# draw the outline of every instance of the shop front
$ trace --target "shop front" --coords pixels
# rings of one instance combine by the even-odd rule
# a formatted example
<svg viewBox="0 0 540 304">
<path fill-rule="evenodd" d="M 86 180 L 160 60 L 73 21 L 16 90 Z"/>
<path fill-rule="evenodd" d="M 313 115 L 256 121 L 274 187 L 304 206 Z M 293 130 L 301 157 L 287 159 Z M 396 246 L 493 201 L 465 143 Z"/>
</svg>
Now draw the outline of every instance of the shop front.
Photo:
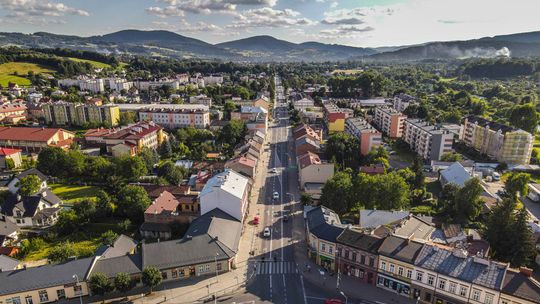
<svg viewBox="0 0 540 304">
<path fill-rule="evenodd" d="M 373 285 L 375 284 L 376 272 L 359 266 L 360 265 L 350 264 L 345 262 L 341 262 L 341 264 L 340 271 L 345 275 L 355 277 L 361 280 L 362 282 L 367 283 Z"/>
<path fill-rule="evenodd" d="M 377 282 L 377 286 L 384 289 L 391 291 L 393 291 L 401 295 L 408 297 L 410 297 L 411 291 L 411 289 L 410 284 L 396 279 L 385 275 L 379 274 L 378 277 Z"/>
<path fill-rule="evenodd" d="M 334 259 L 323 255 L 319 255 L 319 262 L 318 264 L 327 270 L 332 270 L 332 272 L 335 268 L 334 267 Z"/>
</svg>

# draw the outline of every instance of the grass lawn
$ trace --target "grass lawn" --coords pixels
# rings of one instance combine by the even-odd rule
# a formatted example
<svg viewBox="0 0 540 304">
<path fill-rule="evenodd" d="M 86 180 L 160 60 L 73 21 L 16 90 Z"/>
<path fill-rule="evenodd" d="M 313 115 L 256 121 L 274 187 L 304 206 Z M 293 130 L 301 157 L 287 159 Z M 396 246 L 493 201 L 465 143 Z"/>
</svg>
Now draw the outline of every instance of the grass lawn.
<svg viewBox="0 0 540 304">
<path fill-rule="evenodd" d="M 101 241 L 99 237 L 89 239 L 85 240 L 73 240 L 69 238 L 66 239 L 62 238 L 57 241 L 53 242 L 45 242 L 45 246 L 36 251 L 31 252 L 25 256 L 24 261 L 35 261 L 47 258 L 50 252 L 54 247 L 60 245 L 64 241 L 69 240 L 77 251 L 81 257 L 85 257 L 93 255 L 97 249 L 101 245 Z"/>
<path fill-rule="evenodd" d="M 70 185 L 64 184 L 50 184 L 52 192 L 62 199 L 66 203 L 71 204 L 76 203 L 84 199 L 96 199 L 96 194 L 100 189 L 99 187 L 93 186 Z"/>
<path fill-rule="evenodd" d="M 69 58 L 69 59 L 77 62 L 84 62 L 89 63 L 95 68 L 101 69 L 102 68 L 108 68 L 112 67 L 108 64 L 96 61 L 89 60 L 70 57 Z"/>
<path fill-rule="evenodd" d="M 50 69 L 40 65 L 31 63 L 21 62 L 9 62 L 0 65 L 0 85 L 7 86 L 9 82 L 12 82 L 22 86 L 30 85 L 30 81 L 22 76 L 16 76 L 12 74 L 16 73 L 19 75 L 25 75 L 31 71 L 35 73 L 53 73 L 54 71 Z"/>
</svg>

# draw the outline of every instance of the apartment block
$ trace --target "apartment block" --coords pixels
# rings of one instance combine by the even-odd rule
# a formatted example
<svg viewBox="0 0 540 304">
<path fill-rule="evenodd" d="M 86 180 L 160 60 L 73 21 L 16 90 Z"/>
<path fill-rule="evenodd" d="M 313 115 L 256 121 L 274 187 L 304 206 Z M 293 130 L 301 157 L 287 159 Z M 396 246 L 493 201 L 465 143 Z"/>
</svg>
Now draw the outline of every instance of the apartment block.
<svg viewBox="0 0 540 304">
<path fill-rule="evenodd" d="M 533 135 L 523 130 L 491 121 L 475 116 L 469 116 L 465 118 L 462 127 L 462 133 L 461 137 L 463 142 L 466 145 L 475 149 L 481 153 L 486 155 L 498 161 L 513 164 L 529 164 L 533 147 L 534 139 Z"/>
<path fill-rule="evenodd" d="M 80 126 L 88 123 L 95 124 L 104 124 L 110 126 L 116 126 L 119 124 L 120 116 L 120 111 L 118 106 L 110 104 L 102 105 L 89 103 L 85 104 L 81 103 L 73 103 L 61 101 L 57 102 L 50 102 L 42 105 L 46 123 L 56 125 L 75 125 Z"/>
<path fill-rule="evenodd" d="M 171 109 L 155 107 L 150 107 L 144 108 L 139 111 L 139 117 L 140 121 L 152 121 L 162 126 L 170 129 L 186 127 L 205 128 L 210 125 L 210 115 L 208 106 L 200 105 L 197 107 L 181 108 Z"/>
<path fill-rule="evenodd" d="M 345 122 L 346 116 L 345 112 L 340 109 L 336 104 L 332 103 L 325 103 L 324 106 L 324 117 L 327 124 L 328 129 L 329 133 L 341 132 L 345 131 Z"/>
<path fill-rule="evenodd" d="M 449 131 L 431 124 L 423 120 L 417 119 L 405 119 L 403 134 L 402 138 L 410 147 L 414 151 L 424 159 L 429 160 L 439 160 L 443 154 L 452 152 L 453 136 Z"/>
<path fill-rule="evenodd" d="M 376 107 L 373 122 L 383 133 L 392 138 L 401 138 L 403 134 L 404 124 L 407 117 L 400 112 L 395 109 L 388 107 Z"/>
<path fill-rule="evenodd" d="M 382 141 L 382 134 L 378 131 L 365 120 L 359 117 L 354 118 L 348 118 L 346 121 L 346 133 L 359 139 L 360 143 L 359 151 L 363 155 L 367 155 L 371 150 L 376 149 L 381 145 Z"/>
<path fill-rule="evenodd" d="M 393 108 L 400 112 L 406 111 L 404 110 L 411 105 L 416 104 L 417 102 L 416 98 L 407 94 L 401 93 L 397 95 L 392 99 L 393 104 Z"/>
</svg>

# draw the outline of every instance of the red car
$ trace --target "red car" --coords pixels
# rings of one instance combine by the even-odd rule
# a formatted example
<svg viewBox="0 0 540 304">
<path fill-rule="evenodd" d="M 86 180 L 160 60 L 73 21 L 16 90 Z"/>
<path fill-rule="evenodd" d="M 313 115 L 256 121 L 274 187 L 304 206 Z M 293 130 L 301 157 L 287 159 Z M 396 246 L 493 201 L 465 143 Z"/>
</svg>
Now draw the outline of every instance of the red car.
<svg viewBox="0 0 540 304">
<path fill-rule="evenodd" d="M 253 224 L 254 225 L 258 225 L 259 223 L 259 217 L 257 216 L 255 216 L 252 222 Z"/>
<path fill-rule="evenodd" d="M 341 300 L 337 299 L 326 299 L 324 303 L 327 304 L 342 304 L 343 302 Z"/>
</svg>

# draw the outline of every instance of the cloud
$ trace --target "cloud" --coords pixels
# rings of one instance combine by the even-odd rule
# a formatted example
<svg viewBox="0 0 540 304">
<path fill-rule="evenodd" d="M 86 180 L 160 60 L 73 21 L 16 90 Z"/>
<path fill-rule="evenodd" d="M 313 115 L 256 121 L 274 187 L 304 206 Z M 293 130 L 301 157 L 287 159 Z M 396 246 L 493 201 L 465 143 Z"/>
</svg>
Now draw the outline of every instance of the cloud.
<svg viewBox="0 0 540 304">
<path fill-rule="evenodd" d="M 88 16 L 90 14 L 86 11 L 68 6 L 62 3 L 56 3 L 38 0 L 0 0 L 0 7 L 6 11 L 3 22 L 14 23 L 23 23 L 36 25 L 57 24 L 62 24 L 66 22 L 59 18 L 67 15 Z"/>
<path fill-rule="evenodd" d="M 268 7 L 248 10 L 242 12 L 237 15 L 231 24 L 227 25 L 227 28 L 239 29 L 258 28 L 288 28 L 294 26 L 307 26 L 316 24 L 316 22 L 309 19 L 301 17 L 299 12 L 289 9 L 278 10 Z"/>
<path fill-rule="evenodd" d="M 329 17 L 327 17 L 321 21 L 321 24 L 332 25 L 357 25 L 365 23 L 362 19 L 355 17 L 336 19 Z"/>
<path fill-rule="evenodd" d="M 324 36 L 334 36 L 347 37 L 361 33 L 369 32 L 374 30 L 375 29 L 369 26 L 365 27 L 349 26 L 340 26 L 334 29 L 324 30 L 322 30 L 318 33 Z"/>
<path fill-rule="evenodd" d="M 214 13 L 223 13 L 236 14 L 236 12 L 238 5 L 250 6 L 265 5 L 272 7 L 277 3 L 277 0 L 157 0 L 168 5 L 164 7 L 158 7 L 156 6 L 147 8 L 145 12 L 164 18 L 168 17 L 183 16 L 187 13 L 207 15 Z"/>
</svg>

